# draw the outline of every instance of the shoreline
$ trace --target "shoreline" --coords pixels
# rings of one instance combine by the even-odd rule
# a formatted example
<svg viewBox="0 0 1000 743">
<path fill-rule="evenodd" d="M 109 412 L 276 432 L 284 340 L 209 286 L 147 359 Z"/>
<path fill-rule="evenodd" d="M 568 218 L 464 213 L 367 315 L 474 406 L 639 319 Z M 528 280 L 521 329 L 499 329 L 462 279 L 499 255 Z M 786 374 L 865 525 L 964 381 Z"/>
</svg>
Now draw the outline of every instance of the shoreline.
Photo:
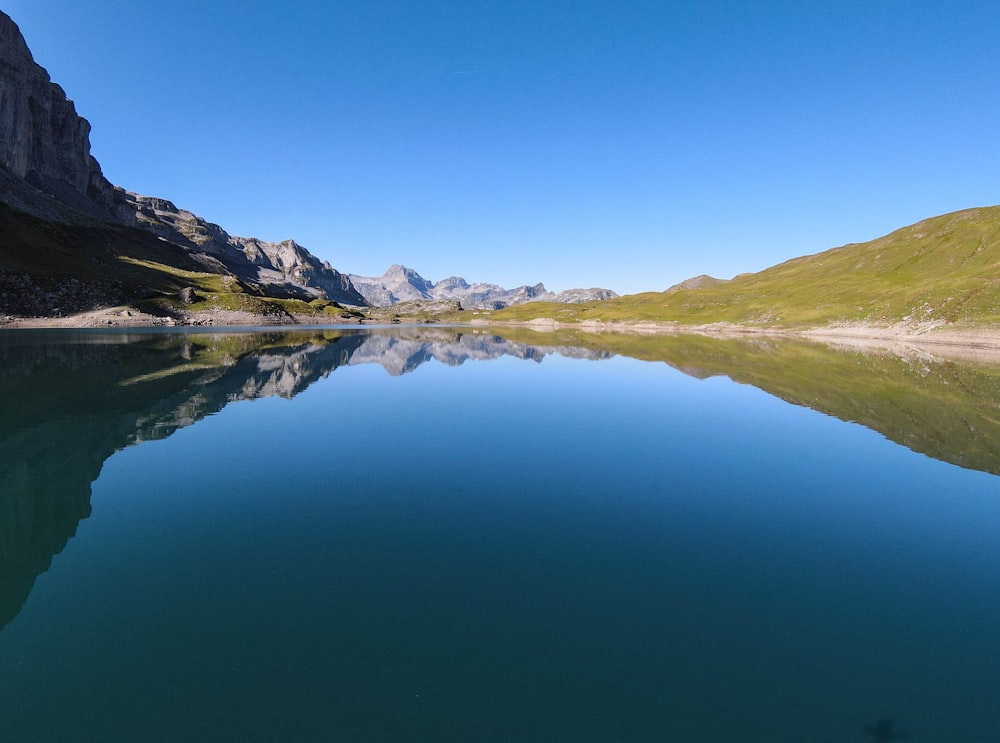
<svg viewBox="0 0 1000 743">
<path fill-rule="evenodd" d="M 490 322 L 476 319 L 470 324 L 477 325 L 516 326 L 547 332 L 570 330 L 593 333 L 610 332 L 625 334 L 693 334 L 724 337 L 746 337 L 750 336 L 807 338 L 819 340 L 858 341 L 881 341 L 911 343 L 921 345 L 949 345 L 1000 350 L 1000 327 L 984 326 L 913 325 L 909 324 L 886 325 L 844 324 L 798 328 L 775 326 L 746 326 L 726 322 L 692 325 L 673 322 L 618 322 L 584 321 L 576 323 L 561 323 L 547 319 L 511 322 Z"/>
<path fill-rule="evenodd" d="M 1000 327 L 951 327 L 940 323 L 932 326 L 904 324 L 885 326 L 857 324 L 843 324 L 805 328 L 746 326 L 723 322 L 709 324 L 689 325 L 673 322 L 640 322 L 634 323 L 587 321 L 576 323 L 560 323 L 547 318 L 524 322 L 487 322 L 478 320 L 471 323 L 480 327 L 488 325 L 518 327 L 543 332 L 573 331 L 590 334 L 614 333 L 624 335 L 695 335 L 725 339 L 794 339 L 814 341 L 841 350 L 888 351 L 901 356 L 939 356 L 955 360 L 1000 363 Z"/>
<path fill-rule="evenodd" d="M 942 324 L 900 324 L 892 325 L 840 324 L 807 328 L 748 326 L 724 322 L 695 325 L 687 325 L 675 322 L 619 322 L 585 321 L 574 323 L 562 323 L 546 318 L 524 321 L 489 321 L 478 317 L 462 323 L 449 319 L 448 324 L 466 324 L 472 327 L 516 327 L 542 332 L 574 331 L 589 334 L 612 333 L 626 335 L 674 335 L 691 334 L 723 338 L 771 337 L 778 338 L 802 338 L 842 347 L 860 348 L 870 347 L 918 350 L 931 347 L 949 355 L 1000 358 L 1000 327 L 950 326 Z M 387 323 L 374 319 L 354 317 L 320 318 L 310 315 L 265 316 L 241 311 L 214 310 L 171 317 L 152 315 L 128 306 L 117 306 L 59 317 L 0 316 L 0 330 L 44 329 L 188 328 L 264 327 L 287 328 L 334 325 L 350 325 L 427 324 L 401 317 L 399 323 Z"/>
<path fill-rule="evenodd" d="M 285 327 L 291 328 L 310 325 L 353 324 L 363 324 L 363 319 L 355 317 L 327 318 L 318 319 L 309 315 L 280 315 L 268 316 L 241 311 L 212 309 L 202 312 L 183 313 L 178 317 L 153 315 L 129 306 L 117 306 L 57 317 L 38 317 L 0 316 L 0 330 L 41 329 L 60 329 L 169 328 L 199 328 L 255 326 L 280 328 Z"/>
</svg>

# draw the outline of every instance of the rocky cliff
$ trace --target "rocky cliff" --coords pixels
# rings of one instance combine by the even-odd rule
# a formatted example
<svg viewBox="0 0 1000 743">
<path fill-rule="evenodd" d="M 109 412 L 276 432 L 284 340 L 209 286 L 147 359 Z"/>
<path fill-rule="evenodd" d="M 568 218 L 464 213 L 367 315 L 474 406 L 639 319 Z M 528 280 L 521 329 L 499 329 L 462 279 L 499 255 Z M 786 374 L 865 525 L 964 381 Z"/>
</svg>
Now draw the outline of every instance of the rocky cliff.
<svg viewBox="0 0 1000 743">
<path fill-rule="evenodd" d="M 0 271 L 21 270 L 14 283 L 28 285 L 28 294 L 45 295 L 63 275 L 87 280 L 86 269 L 97 260 L 103 281 L 122 278 L 121 298 L 130 299 L 156 288 L 131 276 L 116 259 L 142 253 L 141 259 L 180 269 L 232 275 L 242 282 L 242 291 L 267 297 L 312 299 L 321 298 L 352 305 L 365 305 L 363 297 L 352 287 L 348 278 L 292 240 L 274 243 L 252 238 L 233 237 L 216 225 L 174 205 L 168 200 L 131 193 L 108 182 L 90 151 L 90 127 L 60 86 L 52 82 L 46 70 L 36 63 L 16 24 L 0 11 L 0 201 L 12 211 L 5 211 L 5 240 L 0 245 Z M 93 234 L 73 233 L 72 227 L 93 229 L 97 225 L 107 225 L 118 229 L 103 232 L 100 248 L 95 250 Z M 9 306 L 13 291 L 0 295 L 0 311 L 18 311 L 21 307 Z M 59 223 L 55 244 L 44 234 L 52 231 L 36 221 Z M 159 246 L 129 231 L 137 229 L 170 245 Z M 110 299 L 107 291 L 91 292 L 94 304 Z M 42 302 L 34 308 L 42 312 L 55 308 Z M 12 282 L 10 276 L 0 276 L 0 288 Z M 16 213 L 34 217 L 34 221 L 16 217 Z"/>
<path fill-rule="evenodd" d="M 468 283 L 463 277 L 449 277 L 437 282 L 430 282 L 414 270 L 398 264 L 391 266 L 381 277 L 366 277 L 350 274 L 351 282 L 372 306 L 389 306 L 415 300 L 446 300 L 459 301 L 464 309 L 499 309 L 507 306 L 534 301 L 580 303 L 607 299 L 619 296 L 609 289 L 574 289 L 557 293 L 549 292 L 541 283 L 506 289 L 499 285 L 490 283 Z"/>
<path fill-rule="evenodd" d="M 29 212 L 50 218 L 72 219 L 72 211 L 95 217 L 109 217 L 113 211 L 114 187 L 104 178 L 99 165 L 90 152 L 90 124 L 79 115 L 61 87 L 51 81 L 47 72 L 36 63 L 16 24 L 0 11 L 0 166 L 5 172 L 2 194 L 5 202 Z M 53 198 L 38 198 L 39 192 Z"/>
</svg>

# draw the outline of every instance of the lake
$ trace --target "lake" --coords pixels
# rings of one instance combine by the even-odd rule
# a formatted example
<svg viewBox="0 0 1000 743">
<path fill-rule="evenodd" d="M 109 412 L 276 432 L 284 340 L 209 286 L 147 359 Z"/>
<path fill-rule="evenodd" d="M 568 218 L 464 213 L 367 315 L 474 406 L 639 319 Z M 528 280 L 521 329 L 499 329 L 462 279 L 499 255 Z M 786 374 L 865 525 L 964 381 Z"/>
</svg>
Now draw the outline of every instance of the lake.
<svg viewBox="0 0 1000 743">
<path fill-rule="evenodd" d="M 472 328 L 427 327 L 206 333 L 5 331 L 0 340 L 0 741 L 270 740 L 387 741 L 708 741 L 712 742 L 997 741 L 1000 737 L 1000 370 L 996 362 L 951 360 L 920 350 L 835 349 L 801 341 L 566 335 Z"/>
</svg>

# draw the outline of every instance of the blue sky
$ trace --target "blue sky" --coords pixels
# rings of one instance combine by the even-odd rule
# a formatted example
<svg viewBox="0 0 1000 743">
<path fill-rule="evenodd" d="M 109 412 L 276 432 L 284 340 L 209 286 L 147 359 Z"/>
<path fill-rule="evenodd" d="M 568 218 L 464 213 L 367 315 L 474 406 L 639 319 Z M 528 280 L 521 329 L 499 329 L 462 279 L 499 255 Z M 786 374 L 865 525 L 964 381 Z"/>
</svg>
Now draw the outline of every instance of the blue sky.
<svg viewBox="0 0 1000 743">
<path fill-rule="evenodd" d="M 112 183 L 169 199 L 236 234 L 274 240 L 293 238 L 343 271 L 378 276 L 392 263 L 405 263 L 433 281 L 452 275 L 511 286 L 542 281 L 551 289 L 601 285 L 623 293 L 659 290 L 700 272 L 726 277 L 846 243 L 868 240 L 928 216 L 1000 202 L 999 6 L 988 2 L 854 1 L 798 2 L 497 1 L 409 2 L 382 0 L 275 3 L 247 1 L 145 3 L 116 0 L 4 0 L 1 7 L 19 24 L 37 61 L 63 86 L 93 127 L 92 149 Z"/>
</svg>

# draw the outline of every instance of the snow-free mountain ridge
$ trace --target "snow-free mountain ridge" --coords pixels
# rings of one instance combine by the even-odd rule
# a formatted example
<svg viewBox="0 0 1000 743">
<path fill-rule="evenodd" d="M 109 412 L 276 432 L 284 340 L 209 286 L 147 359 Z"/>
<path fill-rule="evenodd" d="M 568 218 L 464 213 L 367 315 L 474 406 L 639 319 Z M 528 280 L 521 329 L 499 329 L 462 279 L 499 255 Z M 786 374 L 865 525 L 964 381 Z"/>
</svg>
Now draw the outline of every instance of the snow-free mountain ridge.
<svg viewBox="0 0 1000 743">
<path fill-rule="evenodd" d="M 570 303 L 581 303 L 613 298 L 618 296 L 615 292 L 603 288 L 573 289 L 556 293 L 550 292 L 540 283 L 508 289 L 493 283 L 470 283 L 462 277 L 453 276 L 434 282 L 427 280 L 414 270 L 395 263 L 381 277 L 367 277 L 350 274 L 351 282 L 372 306 L 389 306 L 408 301 L 419 300 L 450 300 L 459 301 L 464 309 L 500 309 L 508 306 L 535 301 Z"/>
</svg>

